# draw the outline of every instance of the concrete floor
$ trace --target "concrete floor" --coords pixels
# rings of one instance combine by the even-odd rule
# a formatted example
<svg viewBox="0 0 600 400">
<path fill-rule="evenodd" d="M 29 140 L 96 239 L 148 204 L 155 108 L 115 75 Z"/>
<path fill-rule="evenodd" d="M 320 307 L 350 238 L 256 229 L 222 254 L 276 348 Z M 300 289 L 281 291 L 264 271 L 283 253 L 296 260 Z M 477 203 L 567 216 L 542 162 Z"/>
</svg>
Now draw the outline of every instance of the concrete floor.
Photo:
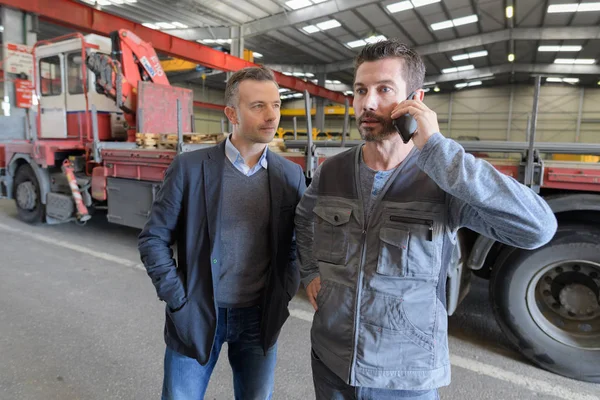
<svg viewBox="0 0 600 400">
<path fill-rule="evenodd" d="M 0 200 L 0 400 L 58 400 L 159 399 L 162 375 L 164 305 L 156 297 L 153 286 L 141 266 L 137 252 L 137 230 L 109 224 L 101 216 L 85 225 L 32 226 L 19 222 L 12 202 Z M 450 321 L 450 344 L 453 383 L 440 391 L 443 400 L 565 399 L 600 400 L 600 386 L 578 382 L 549 373 L 530 364 L 511 348 L 494 321 L 488 301 L 486 282 L 477 279 L 472 291 Z M 275 399 L 303 400 L 314 398 L 309 360 L 309 332 L 312 309 L 302 292 L 292 302 L 291 317 L 285 325 L 280 339 Z M 225 356 L 217 364 L 206 399 L 232 399 L 231 376 Z"/>
</svg>

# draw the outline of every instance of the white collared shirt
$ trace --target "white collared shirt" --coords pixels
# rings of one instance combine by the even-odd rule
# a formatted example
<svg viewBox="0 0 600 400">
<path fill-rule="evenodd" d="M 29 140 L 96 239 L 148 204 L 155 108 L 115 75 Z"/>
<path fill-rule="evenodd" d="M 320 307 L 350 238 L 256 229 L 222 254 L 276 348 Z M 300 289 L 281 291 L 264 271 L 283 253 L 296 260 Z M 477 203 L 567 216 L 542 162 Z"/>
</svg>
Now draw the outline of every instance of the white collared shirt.
<svg viewBox="0 0 600 400">
<path fill-rule="evenodd" d="M 267 169 L 268 164 L 266 154 L 267 156 L 268 147 L 267 145 L 256 165 L 252 168 L 246 165 L 245 161 L 238 150 L 235 147 L 230 140 L 230 136 L 226 138 L 225 153 L 227 157 L 237 170 L 238 170 L 247 176 L 251 176 L 257 172 L 262 168 Z"/>
</svg>

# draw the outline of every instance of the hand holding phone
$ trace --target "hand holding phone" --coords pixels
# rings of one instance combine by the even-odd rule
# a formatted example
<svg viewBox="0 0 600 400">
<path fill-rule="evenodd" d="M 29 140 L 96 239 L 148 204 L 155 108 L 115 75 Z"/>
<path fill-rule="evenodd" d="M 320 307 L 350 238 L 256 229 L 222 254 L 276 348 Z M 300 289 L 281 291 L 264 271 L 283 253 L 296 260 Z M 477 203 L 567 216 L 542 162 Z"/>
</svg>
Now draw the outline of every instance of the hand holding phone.
<svg viewBox="0 0 600 400">
<path fill-rule="evenodd" d="M 393 124 L 398 132 L 402 139 L 405 144 L 409 142 L 409 141 L 417 130 L 417 123 L 415 119 L 408 113 L 407 113 L 393 120 Z M 416 96 L 416 92 L 412 92 L 407 98 L 407 100 L 414 100 Z"/>
</svg>

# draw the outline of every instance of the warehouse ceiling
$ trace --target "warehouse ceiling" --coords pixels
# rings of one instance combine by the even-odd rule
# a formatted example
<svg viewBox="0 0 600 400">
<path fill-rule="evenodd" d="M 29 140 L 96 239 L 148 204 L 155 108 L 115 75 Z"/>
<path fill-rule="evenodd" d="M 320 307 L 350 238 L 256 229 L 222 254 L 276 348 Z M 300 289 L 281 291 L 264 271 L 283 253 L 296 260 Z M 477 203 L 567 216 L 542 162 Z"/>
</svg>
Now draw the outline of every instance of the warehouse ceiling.
<svg viewBox="0 0 600 400">
<path fill-rule="evenodd" d="M 395 0 L 381 1 L 358 0 L 79 0 L 105 11 L 188 40 L 196 41 L 229 51 L 232 39 L 242 34 L 244 47 L 257 53 L 255 60 L 287 73 L 313 80 L 326 71 L 327 87 L 339 90 L 352 82 L 352 59 L 366 42 L 395 37 L 414 47 L 423 55 L 426 66 L 428 88 L 437 86 L 444 90 L 454 90 L 479 84 L 484 85 L 505 84 L 511 82 L 530 82 L 535 74 L 542 74 L 564 84 L 597 86 L 600 78 L 600 2 L 569 0 Z M 223 74 L 207 77 L 212 84 L 223 85 Z M 183 79 L 197 82 L 200 75 L 189 74 Z"/>
</svg>

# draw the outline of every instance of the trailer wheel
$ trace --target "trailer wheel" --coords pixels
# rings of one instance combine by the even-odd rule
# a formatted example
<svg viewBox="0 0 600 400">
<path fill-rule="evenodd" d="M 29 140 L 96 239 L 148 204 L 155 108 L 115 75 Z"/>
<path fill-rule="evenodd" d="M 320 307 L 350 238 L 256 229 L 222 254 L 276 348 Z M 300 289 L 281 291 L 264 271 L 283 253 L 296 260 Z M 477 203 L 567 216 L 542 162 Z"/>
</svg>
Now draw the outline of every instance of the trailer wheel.
<svg viewBox="0 0 600 400">
<path fill-rule="evenodd" d="M 490 296 L 495 316 L 503 332 L 517 349 L 532 362 L 549 371 L 578 380 L 600 383 L 600 306 L 599 302 L 600 286 L 600 242 L 598 232 L 579 226 L 577 230 L 561 229 L 550 243 L 536 250 L 506 249 L 504 256 L 500 255 L 490 280 Z"/>
<path fill-rule="evenodd" d="M 24 164 L 17 169 L 14 181 L 14 195 L 19 218 L 25 222 L 33 224 L 43 222 L 45 214 L 45 207 L 42 203 L 39 183 L 33 170 L 29 164 Z"/>
</svg>

